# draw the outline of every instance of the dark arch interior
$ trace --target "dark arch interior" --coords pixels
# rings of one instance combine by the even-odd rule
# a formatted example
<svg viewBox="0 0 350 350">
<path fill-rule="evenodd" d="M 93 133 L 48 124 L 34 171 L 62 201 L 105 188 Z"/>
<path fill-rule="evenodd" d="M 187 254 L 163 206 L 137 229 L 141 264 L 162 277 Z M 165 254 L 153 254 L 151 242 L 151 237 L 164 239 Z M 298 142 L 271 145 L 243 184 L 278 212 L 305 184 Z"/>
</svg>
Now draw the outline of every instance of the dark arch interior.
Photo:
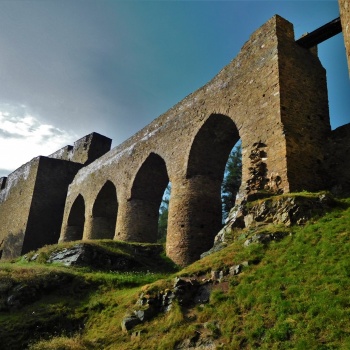
<svg viewBox="0 0 350 350">
<path fill-rule="evenodd" d="M 139 170 L 137 174 L 132 188 L 131 195 L 131 199 L 136 199 L 149 201 L 158 204 L 158 208 L 159 207 L 164 191 L 169 181 L 166 166 L 164 160 L 158 155 L 154 153 L 151 153 L 143 164 Z"/>
<path fill-rule="evenodd" d="M 116 189 L 114 185 L 111 181 L 107 181 L 102 188 L 96 198 L 95 202 L 93 206 L 92 214 L 94 223 L 93 232 L 93 238 L 105 239 L 113 239 L 115 232 L 116 221 L 118 209 L 118 203 L 117 198 Z"/>
<path fill-rule="evenodd" d="M 129 209 L 130 207 L 129 220 L 133 220 L 133 239 L 140 242 L 157 242 L 159 209 L 164 191 L 169 181 L 165 162 L 160 156 L 154 153 L 151 153 L 144 162 L 140 168 L 135 178 L 131 192 L 131 197 L 129 200 Z"/>
<path fill-rule="evenodd" d="M 225 167 L 230 152 L 239 139 L 239 132 L 234 122 L 229 117 L 219 114 L 212 114 L 203 125 L 195 137 L 190 153 L 187 172 L 187 178 L 194 177 L 200 175 L 205 176 L 222 181 Z"/>
<path fill-rule="evenodd" d="M 69 240 L 81 240 L 83 236 L 84 225 L 85 221 L 85 203 L 83 197 L 79 194 L 72 206 L 71 209 L 68 219 L 67 226 L 67 231 L 69 238 Z"/>
</svg>

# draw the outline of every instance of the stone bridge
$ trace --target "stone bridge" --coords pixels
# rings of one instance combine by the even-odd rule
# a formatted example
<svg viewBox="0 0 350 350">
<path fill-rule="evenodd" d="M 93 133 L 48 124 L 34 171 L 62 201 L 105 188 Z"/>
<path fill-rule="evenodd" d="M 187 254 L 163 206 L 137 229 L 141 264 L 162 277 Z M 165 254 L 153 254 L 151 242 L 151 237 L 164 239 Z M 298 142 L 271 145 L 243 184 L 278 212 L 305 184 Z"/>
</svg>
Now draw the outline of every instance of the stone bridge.
<svg viewBox="0 0 350 350">
<path fill-rule="evenodd" d="M 48 244 L 64 241 L 110 238 L 127 241 L 155 242 L 157 238 L 159 208 L 165 188 L 171 182 L 171 190 L 166 247 L 167 255 L 178 264 L 186 265 L 199 258 L 201 253 L 211 248 L 214 237 L 221 227 L 221 185 L 228 156 L 234 145 L 240 140 L 242 147 L 242 182 L 237 201 L 250 200 L 260 196 L 303 190 L 331 189 L 340 193 L 350 192 L 350 123 L 331 131 L 329 118 L 326 73 L 317 56 L 317 47 L 304 48 L 295 41 L 292 24 L 278 16 L 274 16 L 251 36 L 236 58 L 219 72 L 209 83 L 187 97 L 122 144 L 110 150 L 111 140 L 103 135 L 92 133 L 47 157 L 39 156 L 0 180 L 0 258 L 11 259 Z M 350 10 L 347 0 L 339 0 L 341 20 L 348 60 L 350 63 Z"/>
<path fill-rule="evenodd" d="M 129 241 L 156 242 L 159 208 L 164 190 L 170 181 L 172 186 L 169 209 L 166 254 L 177 263 L 183 265 L 191 263 L 212 246 L 214 237 L 221 227 L 221 186 L 226 162 L 230 152 L 237 141 L 242 140 L 242 183 L 238 200 L 252 198 L 262 192 L 278 193 L 305 190 L 317 190 L 325 187 L 325 142 L 331 131 L 329 119 L 326 73 L 318 58 L 316 49 L 304 49 L 295 42 L 292 24 L 278 16 L 274 16 L 253 34 L 235 59 L 224 68 L 207 84 L 187 97 L 125 142 L 80 170 L 69 187 L 64 212 L 60 241 L 108 238 Z"/>
</svg>

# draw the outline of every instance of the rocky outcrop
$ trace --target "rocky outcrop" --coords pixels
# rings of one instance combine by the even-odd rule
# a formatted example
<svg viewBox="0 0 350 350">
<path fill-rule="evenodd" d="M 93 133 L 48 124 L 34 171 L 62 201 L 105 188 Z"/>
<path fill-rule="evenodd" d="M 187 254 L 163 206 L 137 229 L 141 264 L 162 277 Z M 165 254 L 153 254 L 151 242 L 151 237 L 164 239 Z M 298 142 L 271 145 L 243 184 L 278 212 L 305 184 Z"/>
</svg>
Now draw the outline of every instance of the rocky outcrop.
<svg viewBox="0 0 350 350">
<path fill-rule="evenodd" d="M 123 331 L 127 331 L 131 329 L 142 322 L 150 320 L 162 312 L 169 312 L 171 309 L 175 301 L 181 306 L 187 307 L 192 305 L 208 303 L 209 301 L 212 280 L 207 280 L 200 282 L 196 279 L 192 279 L 176 278 L 172 289 L 167 289 L 163 291 L 160 291 L 152 295 L 142 293 L 136 303 L 134 310 L 122 320 L 121 326 Z"/>
<path fill-rule="evenodd" d="M 133 310 L 122 320 L 121 327 L 124 332 L 129 331 L 137 325 L 150 320 L 159 314 L 169 312 L 174 304 L 174 302 L 178 303 L 180 306 L 189 308 L 195 305 L 202 305 L 209 302 L 212 289 L 218 284 L 222 283 L 225 276 L 235 276 L 241 273 L 245 267 L 249 265 L 249 261 L 243 261 L 242 263 L 230 266 L 219 271 L 215 270 L 211 270 L 211 278 L 200 280 L 196 278 L 175 278 L 174 284 L 172 289 L 167 289 L 150 294 L 141 293 L 137 301 Z M 203 340 L 202 340 L 195 346 L 199 346 Z M 179 346 L 179 349 L 186 349 L 183 347 Z"/>
<path fill-rule="evenodd" d="M 137 258 L 151 259 L 160 254 L 163 249 L 161 245 L 129 245 L 130 254 L 124 252 L 116 253 L 93 244 L 83 243 L 78 243 L 70 247 L 57 250 L 51 253 L 46 261 L 48 263 L 60 263 L 66 266 L 89 267 L 102 270 L 121 271 L 131 270 L 136 268 L 140 268 L 143 266 Z M 40 253 L 36 253 L 30 260 L 35 261 L 38 257 Z"/>
<path fill-rule="evenodd" d="M 66 285 L 72 281 L 74 277 L 73 275 L 60 272 L 51 272 L 44 277 L 30 280 L 19 283 L 11 278 L 0 278 L 0 311 L 10 311 L 19 309 L 40 299 L 42 295 L 49 293 L 62 286 Z M 83 285 L 82 281 L 81 285 Z"/>
<path fill-rule="evenodd" d="M 267 244 L 272 241 L 278 241 L 282 239 L 286 236 L 290 234 L 289 233 L 285 231 L 279 231 L 281 232 L 267 233 L 269 234 L 263 233 L 255 234 L 244 242 L 244 246 L 248 246 L 253 243 L 256 243 Z"/>
<path fill-rule="evenodd" d="M 124 317 L 121 323 L 121 327 L 124 332 L 130 331 L 136 326 L 152 319 L 161 313 L 168 313 L 171 309 L 176 301 L 181 307 L 190 308 L 196 305 L 202 305 L 208 303 L 210 300 L 211 291 L 222 283 L 227 276 L 232 277 L 239 275 L 250 263 L 248 261 L 244 261 L 239 264 L 228 266 L 221 270 L 212 270 L 210 278 L 199 280 L 199 278 L 175 278 L 174 284 L 172 289 L 167 289 L 152 293 L 154 294 L 141 293 L 132 311 Z M 218 324 L 216 322 L 212 323 L 207 323 L 202 326 L 205 328 L 210 328 L 212 332 L 208 338 L 208 332 L 196 332 L 192 338 L 185 340 L 177 345 L 176 349 L 216 349 L 215 341 L 213 343 L 213 333 L 219 332 Z M 140 331 L 136 335 L 140 337 Z"/>
<path fill-rule="evenodd" d="M 98 268 L 117 270 L 126 270 L 134 267 L 135 263 L 133 259 L 125 255 L 119 254 L 113 254 L 106 251 L 98 247 L 81 243 L 69 248 L 65 248 L 61 250 L 55 252 L 50 255 L 47 261 L 49 263 L 61 263 L 67 266 L 88 266 Z"/>
<path fill-rule="evenodd" d="M 213 333 L 215 333 L 215 329 L 212 325 L 215 323 L 211 323 L 207 322 L 204 326 L 204 332 L 196 331 L 195 332 L 191 338 L 183 340 L 183 341 L 176 345 L 175 350 L 213 350 L 217 349 L 217 345 L 216 345 L 214 340 L 213 339 Z M 208 328 L 210 331 L 212 327 L 214 330 L 210 332 L 207 332 Z M 207 336 L 206 333 L 210 333 Z"/>
<path fill-rule="evenodd" d="M 334 199 L 329 193 L 323 193 L 317 196 L 306 196 L 299 195 L 293 196 L 278 196 L 263 200 L 249 203 L 249 202 L 242 203 L 241 205 L 232 209 L 226 221 L 226 226 L 235 227 L 242 227 L 243 221 L 246 228 L 272 223 L 273 224 L 282 224 L 286 226 L 297 225 L 303 225 L 310 219 L 315 216 L 323 214 L 334 205 Z"/>
<path fill-rule="evenodd" d="M 313 195 L 284 195 L 271 197 L 266 199 L 249 202 L 245 201 L 232 208 L 226 220 L 225 225 L 216 236 L 214 240 L 214 246 L 209 251 L 202 253 L 201 258 L 220 250 L 227 246 L 233 240 L 234 233 L 244 228 L 258 228 L 268 224 L 279 225 L 287 227 L 294 225 L 303 225 L 313 217 L 321 215 L 334 206 L 336 202 L 331 194 L 326 192 Z M 272 240 L 277 240 L 288 234 L 282 230 L 269 235 L 257 235 L 250 238 L 251 242 L 267 243 Z"/>
</svg>

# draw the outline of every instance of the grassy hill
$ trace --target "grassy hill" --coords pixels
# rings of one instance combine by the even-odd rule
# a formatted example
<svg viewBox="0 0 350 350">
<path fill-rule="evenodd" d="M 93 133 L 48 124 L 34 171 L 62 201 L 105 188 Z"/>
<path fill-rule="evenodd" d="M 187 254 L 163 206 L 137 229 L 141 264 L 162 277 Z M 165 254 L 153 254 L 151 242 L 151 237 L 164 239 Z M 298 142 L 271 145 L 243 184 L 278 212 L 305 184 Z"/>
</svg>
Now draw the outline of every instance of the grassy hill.
<svg viewBox="0 0 350 350">
<path fill-rule="evenodd" d="M 165 349 L 350 349 L 350 199 L 345 199 L 323 217 L 312 220 L 302 227 L 283 228 L 266 226 L 260 229 L 240 231 L 229 246 L 181 270 L 177 270 L 161 253 L 149 262 L 141 259 L 135 270 L 126 272 L 99 271 L 84 267 L 67 267 L 44 263 L 48 255 L 63 246 L 44 247 L 35 263 L 30 261 L 34 253 L 16 261 L 0 264 L 0 348 L 13 350 L 20 349 L 42 350 L 47 349 Z M 168 313 L 163 313 L 127 332 L 122 332 L 121 323 L 126 314 L 132 310 L 141 292 L 147 294 L 172 288 L 174 276 L 191 276 L 201 280 L 209 277 L 212 270 L 227 271 L 230 266 L 244 262 L 250 263 L 236 276 L 226 275 L 222 281 L 213 283 L 209 303 L 182 307 L 176 303 Z M 265 233 L 279 229 L 288 230 L 290 234 L 279 242 L 271 242 L 265 245 L 255 243 L 245 247 L 243 242 L 257 231 Z M 92 243 L 123 254 L 133 255 L 130 247 L 124 243 L 102 241 Z M 10 289 L 12 294 L 11 309 L 2 307 Z M 22 299 L 16 302 L 16 288 Z"/>
</svg>

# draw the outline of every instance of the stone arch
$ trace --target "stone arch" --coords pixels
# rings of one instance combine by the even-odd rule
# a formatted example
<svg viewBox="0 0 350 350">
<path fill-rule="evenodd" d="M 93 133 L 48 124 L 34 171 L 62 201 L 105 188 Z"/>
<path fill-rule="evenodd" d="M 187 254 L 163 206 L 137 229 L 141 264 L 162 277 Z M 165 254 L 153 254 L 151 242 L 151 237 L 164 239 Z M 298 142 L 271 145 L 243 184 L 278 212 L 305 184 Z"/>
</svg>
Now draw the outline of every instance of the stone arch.
<svg viewBox="0 0 350 350">
<path fill-rule="evenodd" d="M 214 238 L 222 226 L 221 188 L 225 167 L 230 151 L 240 138 L 238 129 L 232 119 L 222 114 L 211 114 L 200 128 L 193 139 L 189 154 L 185 179 L 173 182 L 172 195 L 169 210 L 168 235 L 167 240 L 167 255 L 180 265 L 186 265 L 200 258 L 200 254 L 212 247 Z"/>
<path fill-rule="evenodd" d="M 226 163 L 230 152 L 239 139 L 239 133 L 235 124 L 232 119 L 221 114 L 212 114 L 209 117 L 201 127 L 197 133 L 192 143 L 192 146 L 190 151 L 186 176 L 188 178 L 199 176 L 205 176 L 214 179 L 222 180 Z"/>
<path fill-rule="evenodd" d="M 169 182 L 169 179 L 166 164 L 163 158 L 152 152 L 143 163 L 136 174 L 131 190 L 131 196 L 123 205 L 119 210 L 117 223 L 116 238 L 130 241 L 145 242 L 156 242 L 158 225 L 159 209 L 164 191 Z"/>
<path fill-rule="evenodd" d="M 83 197 L 80 193 L 76 198 L 72 206 L 68 217 L 67 224 L 64 236 L 64 241 L 71 241 L 80 240 L 83 238 L 83 234 L 85 221 L 85 202 Z"/>
<path fill-rule="evenodd" d="M 103 186 L 99 192 L 93 205 L 92 212 L 92 216 L 90 224 L 91 225 L 90 230 L 89 239 L 113 239 L 115 232 L 116 222 L 118 209 L 118 205 L 116 189 L 115 185 L 110 181 L 108 180 Z"/>
</svg>

